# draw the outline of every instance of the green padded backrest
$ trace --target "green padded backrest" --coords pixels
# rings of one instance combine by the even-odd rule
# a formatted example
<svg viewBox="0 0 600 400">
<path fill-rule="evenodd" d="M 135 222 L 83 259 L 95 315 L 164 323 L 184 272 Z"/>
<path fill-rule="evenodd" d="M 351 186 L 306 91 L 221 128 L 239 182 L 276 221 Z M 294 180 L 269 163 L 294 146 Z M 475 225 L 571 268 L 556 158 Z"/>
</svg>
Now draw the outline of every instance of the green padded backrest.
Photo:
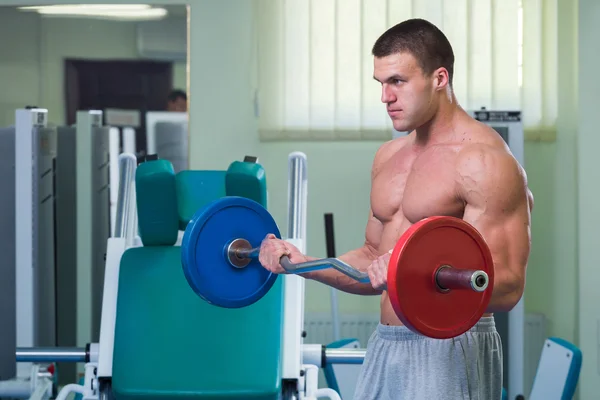
<svg viewBox="0 0 600 400">
<path fill-rule="evenodd" d="M 188 170 L 179 172 L 176 176 L 176 187 L 179 221 L 179 229 L 184 230 L 186 226 L 198 209 L 218 198 L 226 196 L 239 196 L 249 198 L 267 208 L 266 174 L 262 165 L 249 161 L 233 161 L 226 171 L 192 171 Z"/>
<path fill-rule="evenodd" d="M 225 185 L 227 196 L 239 196 L 249 198 L 257 202 L 266 208 L 267 203 L 266 175 L 263 166 L 255 162 L 239 161 L 234 161 L 229 167 L 226 174 Z"/>
<path fill-rule="evenodd" d="M 188 223 L 199 208 L 204 206 L 214 200 L 225 196 L 225 181 L 226 171 L 195 171 L 188 170 L 179 172 L 176 176 L 176 188 L 178 207 L 179 229 L 184 230 Z"/>
<path fill-rule="evenodd" d="M 175 174 L 171 163 L 166 160 L 155 160 L 142 163 L 137 167 L 135 181 L 139 234 L 144 246 L 173 245 L 177 242 L 179 226 L 178 222 Z"/>
</svg>

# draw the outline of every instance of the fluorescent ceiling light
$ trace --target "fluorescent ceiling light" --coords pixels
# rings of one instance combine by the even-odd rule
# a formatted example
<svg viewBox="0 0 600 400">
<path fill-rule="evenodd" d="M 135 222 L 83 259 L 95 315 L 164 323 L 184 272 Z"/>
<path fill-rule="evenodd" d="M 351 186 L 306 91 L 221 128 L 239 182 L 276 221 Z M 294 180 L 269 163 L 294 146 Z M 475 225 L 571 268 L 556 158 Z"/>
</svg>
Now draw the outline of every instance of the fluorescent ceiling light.
<svg viewBox="0 0 600 400">
<path fill-rule="evenodd" d="M 63 5 L 39 6 L 19 7 L 24 11 L 34 11 L 45 16 L 68 17 L 80 17 L 103 18 L 126 20 L 138 20 L 159 19 L 165 17 L 168 13 L 166 9 L 142 4 L 86 5 L 83 4 L 79 5 Z"/>
<path fill-rule="evenodd" d="M 94 11 L 106 11 L 121 10 L 128 11 L 145 10 L 151 8 L 151 6 L 146 4 L 68 4 L 66 5 L 31 6 L 27 6 L 19 7 L 20 10 L 50 12 L 54 13 L 63 12 L 69 13 L 83 11 L 81 12 Z"/>
</svg>

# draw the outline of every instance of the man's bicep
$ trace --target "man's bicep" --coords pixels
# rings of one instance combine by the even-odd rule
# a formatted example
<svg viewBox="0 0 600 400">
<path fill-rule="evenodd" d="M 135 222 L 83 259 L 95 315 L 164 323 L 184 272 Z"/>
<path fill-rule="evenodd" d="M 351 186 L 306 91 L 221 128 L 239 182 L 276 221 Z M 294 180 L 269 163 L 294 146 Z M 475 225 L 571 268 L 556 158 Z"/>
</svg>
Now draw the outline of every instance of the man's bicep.
<svg viewBox="0 0 600 400">
<path fill-rule="evenodd" d="M 528 253 L 530 242 L 530 220 L 528 207 L 525 201 L 521 206 L 510 212 L 495 212 L 489 209 L 483 209 L 473 206 L 466 206 L 463 218 L 464 221 L 470 224 L 483 236 L 494 255 L 506 251 L 510 253 L 514 252 L 519 253 Z"/>
<path fill-rule="evenodd" d="M 524 279 L 524 274 L 530 249 L 530 229 L 531 193 L 527 187 L 526 180 L 524 173 L 514 159 L 507 154 L 482 154 L 478 159 L 482 161 L 470 165 L 474 170 L 462 169 L 463 183 L 461 193 L 465 202 L 464 220 L 474 226 L 482 235 L 486 241 L 492 253 L 497 272 L 509 281 L 513 279 L 520 281 Z"/>
<path fill-rule="evenodd" d="M 521 206 L 508 213 L 496 213 L 489 210 L 485 210 L 467 205 L 463 219 L 472 225 L 482 235 L 490 250 L 494 264 L 498 283 L 502 282 L 517 290 L 522 290 L 531 244 L 529 213 L 528 206 L 525 201 Z"/>
</svg>

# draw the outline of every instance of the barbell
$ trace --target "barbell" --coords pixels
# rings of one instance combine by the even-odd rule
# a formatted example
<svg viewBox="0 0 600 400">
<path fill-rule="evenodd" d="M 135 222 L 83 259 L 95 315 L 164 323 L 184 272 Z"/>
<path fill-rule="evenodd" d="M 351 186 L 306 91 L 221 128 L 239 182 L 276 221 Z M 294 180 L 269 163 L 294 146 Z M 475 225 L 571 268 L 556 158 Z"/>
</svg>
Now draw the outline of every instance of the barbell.
<svg viewBox="0 0 600 400">
<path fill-rule="evenodd" d="M 401 322 L 413 331 L 429 337 L 441 339 L 455 337 L 469 330 L 484 314 L 492 295 L 494 270 L 491 253 L 482 235 L 470 224 L 459 218 L 444 216 L 434 216 L 420 220 L 405 231 L 397 242 L 389 258 L 387 292 L 393 309 Z M 183 272 L 190 287 L 203 300 L 216 306 L 230 308 L 248 307 L 262 299 L 272 287 L 278 276 L 262 267 L 258 260 L 262 240 L 270 233 L 281 239 L 276 222 L 267 210 L 255 201 L 242 197 L 228 196 L 211 202 L 197 211 L 187 225 L 181 245 Z M 294 264 L 285 255 L 279 262 L 288 273 L 300 274 L 321 269 L 332 268 L 359 282 L 369 283 L 368 274 L 358 270 L 337 258 L 328 258 Z"/>
</svg>

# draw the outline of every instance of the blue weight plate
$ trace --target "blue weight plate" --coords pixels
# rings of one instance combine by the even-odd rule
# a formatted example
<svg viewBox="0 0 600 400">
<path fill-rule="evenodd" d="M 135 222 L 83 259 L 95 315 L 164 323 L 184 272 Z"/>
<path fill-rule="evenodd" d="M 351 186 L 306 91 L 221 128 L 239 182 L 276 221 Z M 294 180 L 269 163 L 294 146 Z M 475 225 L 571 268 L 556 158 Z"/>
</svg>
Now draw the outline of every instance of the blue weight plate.
<svg viewBox="0 0 600 400">
<path fill-rule="evenodd" d="M 237 308 L 251 305 L 264 296 L 275 283 L 277 276 L 261 266 L 257 259 L 253 260 L 244 268 L 236 268 L 230 265 L 225 256 L 227 247 L 232 240 L 239 238 L 247 239 L 253 247 L 258 247 L 266 235 L 271 233 L 280 238 L 280 233 L 276 223 L 268 211 L 255 201 L 241 197 L 230 196 L 213 201 L 196 212 L 186 227 L 181 247 L 183 271 L 190 287 L 203 299 L 213 305 L 229 308 Z"/>
</svg>

